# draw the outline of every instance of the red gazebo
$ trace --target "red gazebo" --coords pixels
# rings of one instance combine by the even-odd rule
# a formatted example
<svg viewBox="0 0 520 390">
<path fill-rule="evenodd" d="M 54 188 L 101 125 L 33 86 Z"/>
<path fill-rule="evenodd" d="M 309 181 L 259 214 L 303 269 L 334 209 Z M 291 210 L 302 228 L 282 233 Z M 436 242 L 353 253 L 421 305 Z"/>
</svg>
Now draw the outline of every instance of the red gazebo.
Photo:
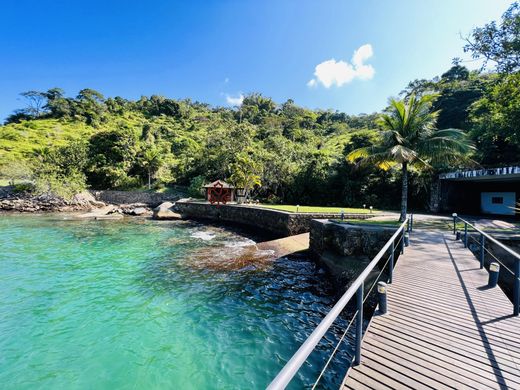
<svg viewBox="0 0 520 390">
<path fill-rule="evenodd" d="M 221 180 L 217 180 L 213 182 L 204 186 L 206 194 L 206 200 L 213 204 L 224 204 L 235 201 L 235 187 Z"/>
</svg>

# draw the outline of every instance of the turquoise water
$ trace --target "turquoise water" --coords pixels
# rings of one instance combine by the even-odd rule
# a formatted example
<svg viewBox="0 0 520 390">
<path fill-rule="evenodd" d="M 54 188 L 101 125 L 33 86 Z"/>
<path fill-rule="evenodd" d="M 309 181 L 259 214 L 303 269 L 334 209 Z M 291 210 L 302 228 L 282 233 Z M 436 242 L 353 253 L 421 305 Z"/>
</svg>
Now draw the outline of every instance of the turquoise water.
<svg viewBox="0 0 520 390">
<path fill-rule="evenodd" d="M 312 262 L 302 256 L 266 261 L 264 254 L 251 252 L 251 240 L 238 233 L 220 228 L 185 222 L 160 222 L 138 219 L 119 221 L 82 221 L 66 220 L 61 216 L 0 215 L 0 387 L 4 389 L 167 389 L 257 389 L 264 388 L 334 303 L 331 288 Z M 337 335 L 331 332 L 291 385 L 295 388 L 306 387 L 317 375 L 327 357 L 326 351 Z M 323 387 L 335 387 L 344 373 L 344 368 L 328 372 Z M 234 259 L 246 249 L 249 261 L 237 265 Z M 348 359 L 346 352 L 342 351 L 339 358 Z"/>
</svg>

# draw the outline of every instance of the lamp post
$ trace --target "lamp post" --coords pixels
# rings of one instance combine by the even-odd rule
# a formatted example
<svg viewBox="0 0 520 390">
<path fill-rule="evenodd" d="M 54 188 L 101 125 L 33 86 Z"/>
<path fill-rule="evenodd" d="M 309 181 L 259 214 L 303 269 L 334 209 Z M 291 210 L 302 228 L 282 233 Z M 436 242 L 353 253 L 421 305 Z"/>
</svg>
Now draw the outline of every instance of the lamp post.
<svg viewBox="0 0 520 390">
<path fill-rule="evenodd" d="M 457 213 L 453 213 L 452 215 L 453 219 L 453 234 L 457 233 L 456 232 L 456 220 L 458 215 Z"/>
</svg>

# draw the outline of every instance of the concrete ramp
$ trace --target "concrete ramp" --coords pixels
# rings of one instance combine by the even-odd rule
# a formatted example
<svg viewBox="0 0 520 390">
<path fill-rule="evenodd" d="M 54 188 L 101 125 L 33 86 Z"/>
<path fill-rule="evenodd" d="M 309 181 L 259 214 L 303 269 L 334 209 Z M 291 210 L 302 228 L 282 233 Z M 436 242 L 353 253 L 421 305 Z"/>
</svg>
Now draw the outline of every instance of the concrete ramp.
<svg viewBox="0 0 520 390">
<path fill-rule="evenodd" d="M 309 233 L 303 233 L 296 235 L 290 236 L 279 239 L 257 243 L 257 248 L 260 250 L 273 250 L 276 257 L 283 257 L 296 252 L 303 251 L 309 249 Z"/>
</svg>

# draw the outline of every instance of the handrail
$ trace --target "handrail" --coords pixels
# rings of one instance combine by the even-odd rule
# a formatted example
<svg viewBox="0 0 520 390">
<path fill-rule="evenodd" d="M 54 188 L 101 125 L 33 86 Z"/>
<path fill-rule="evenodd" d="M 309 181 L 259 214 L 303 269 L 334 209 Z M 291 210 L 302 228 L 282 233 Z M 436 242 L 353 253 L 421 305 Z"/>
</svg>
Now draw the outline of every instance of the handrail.
<svg viewBox="0 0 520 390">
<path fill-rule="evenodd" d="M 406 219 L 364 270 L 356 279 L 334 306 L 286 364 L 283 368 L 269 385 L 266 389 L 273 390 L 284 389 L 290 382 L 311 353 L 349 302 L 353 296 L 361 290 L 365 281 L 368 276 L 397 238 L 401 232 L 404 234 L 408 223 L 408 217 Z"/>
<path fill-rule="evenodd" d="M 463 222 L 474 229 L 476 231 L 481 234 L 507 252 L 518 260 L 520 260 L 520 254 L 516 252 L 487 233 L 478 228 L 469 222 L 460 217 L 456 216 L 454 217 Z"/>
<path fill-rule="evenodd" d="M 458 219 L 464 223 L 464 247 L 468 247 L 468 225 L 481 235 L 480 246 L 480 268 L 483 269 L 484 265 L 485 253 L 486 251 L 508 270 L 509 272 L 513 273 L 515 280 L 515 285 L 513 291 L 513 304 L 514 308 L 513 315 L 518 316 L 520 313 L 520 254 L 516 252 L 490 235 L 464 219 L 458 216 L 456 212 L 452 214 L 453 220 L 453 232 L 456 233 L 456 223 Z M 514 271 L 509 270 L 500 260 L 485 248 L 485 243 L 486 239 L 492 242 L 511 256 L 516 260 L 514 268 Z"/>
</svg>

